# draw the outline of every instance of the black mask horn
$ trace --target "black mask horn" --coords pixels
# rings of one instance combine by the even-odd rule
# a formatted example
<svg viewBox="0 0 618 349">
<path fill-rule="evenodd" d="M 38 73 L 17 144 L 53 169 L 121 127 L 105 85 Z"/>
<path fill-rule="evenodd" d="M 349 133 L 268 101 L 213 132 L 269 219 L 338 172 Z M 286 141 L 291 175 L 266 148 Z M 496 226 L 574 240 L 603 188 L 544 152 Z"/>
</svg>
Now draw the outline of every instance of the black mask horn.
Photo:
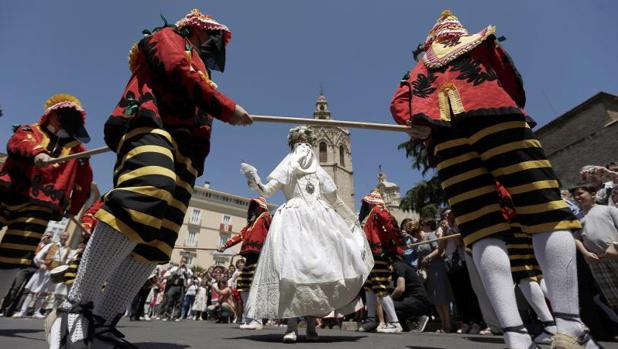
<svg viewBox="0 0 618 349">
<path fill-rule="evenodd" d="M 208 69 L 224 72 L 226 56 L 225 49 L 225 36 L 223 31 L 208 31 L 209 38 L 199 46 L 200 56 L 204 62 Z"/>
</svg>

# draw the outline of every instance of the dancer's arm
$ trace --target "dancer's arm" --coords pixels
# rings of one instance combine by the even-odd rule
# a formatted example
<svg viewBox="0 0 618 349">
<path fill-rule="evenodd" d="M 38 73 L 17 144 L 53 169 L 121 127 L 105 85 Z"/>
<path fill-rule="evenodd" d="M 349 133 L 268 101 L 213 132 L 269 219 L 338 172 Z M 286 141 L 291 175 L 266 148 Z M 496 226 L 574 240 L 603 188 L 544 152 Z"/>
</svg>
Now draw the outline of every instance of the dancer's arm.
<svg viewBox="0 0 618 349">
<path fill-rule="evenodd" d="M 282 185 L 279 181 L 272 179 L 266 184 L 262 183 L 260 178 L 255 167 L 245 163 L 241 163 L 241 172 L 246 176 L 248 183 L 249 187 L 261 195 L 267 198 L 272 196 L 281 189 Z"/>
<path fill-rule="evenodd" d="M 344 220 L 350 226 L 354 225 L 358 223 L 357 217 L 354 213 L 341 199 L 336 190 L 324 193 L 324 197 L 334 209 Z"/>
</svg>

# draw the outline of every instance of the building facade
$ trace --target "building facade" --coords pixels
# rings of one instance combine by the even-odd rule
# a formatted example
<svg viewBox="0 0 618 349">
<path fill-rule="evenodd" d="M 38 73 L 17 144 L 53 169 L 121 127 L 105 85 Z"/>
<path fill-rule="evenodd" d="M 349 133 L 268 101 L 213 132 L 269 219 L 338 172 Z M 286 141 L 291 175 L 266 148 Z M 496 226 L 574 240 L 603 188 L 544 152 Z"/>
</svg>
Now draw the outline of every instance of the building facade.
<svg viewBox="0 0 618 349">
<path fill-rule="evenodd" d="M 545 152 L 553 167 L 561 183 L 561 188 L 569 188 L 581 181 L 579 170 L 586 165 L 599 165 L 603 166 L 610 162 L 618 162 L 618 96 L 604 92 L 600 92 L 587 100 L 535 131 L 544 148 Z"/>
<path fill-rule="evenodd" d="M 393 217 L 400 223 L 406 218 L 419 219 L 419 214 L 413 211 L 409 212 L 403 211 L 400 207 L 401 200 L 400 187 L 396 183 L 390 182 L 387 179 L 386 173 L 380 169 L 378 176 L 378 182 L 376 186 L 383 198 L 385 203 L 385 205 Z"/>
<path fill-rule="evenodd" d="M 314 147 L 315 152 L 319 158 L 320 164 L 331 177 L 334 181 L 338 189 L 338 193 L 344 203 L 353 210 L 356 210 L 353 173 L 351 140 L 350 133 L 346 128 L 336 127 L 329 127 L 311 126 L 317 137 L 317 141 Z M 328 103 L 326 97 L 320 95 L 317 100 L 315 109 L 313 115 L 314 119 L 332 120 L 331 113 L 328 108 Z"/>
<path fill-rule="evenodd" d="M 181 256 L 186 256 L 189 265 L 207 268 L 214 265 L 222 265 L 227 267 L 230 263 L 235 261 L 240 248 L 239 244 L 221 253 L 217 252 L 217 248 L 225 243 L 232 235 L 239 234 L 242 228 L 247 224 L 247 210 L 250 199 L 232 194 L 211 189 L 207 183 L 204 187 L 194 187 L 194 191 L 177 240 L 172 253 L 172 262 L 179 262 Z M 273 210 L 277 207 L 269 203 L 269 210 Z"/>
</svg>

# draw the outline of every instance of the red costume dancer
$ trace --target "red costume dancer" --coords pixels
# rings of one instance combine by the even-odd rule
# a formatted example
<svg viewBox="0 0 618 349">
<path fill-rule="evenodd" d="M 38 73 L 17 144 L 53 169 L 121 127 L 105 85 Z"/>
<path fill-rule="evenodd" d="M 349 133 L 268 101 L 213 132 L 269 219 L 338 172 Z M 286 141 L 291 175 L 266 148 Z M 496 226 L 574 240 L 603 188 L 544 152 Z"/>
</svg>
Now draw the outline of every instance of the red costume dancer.
<svg viewBox="0 0 618 349">
<path fill-rule="evenodd" d="M 0 229 L 6 226 L 7 230 L 0 244 L 0 295 L 4 295 L 10 286 L 16 273 L 21 269 L 32 265 L 36 248 L 50 220 L 59 220 L 64 216 L 77 214 L 89 196 L 92 177 L 92 172 L 87 159 L 73 160 L 47 166 L 44 162 L 52 158 L 82 152 L 86 148 L 80 143 L 90 141 L 84 126 L 85 113 L 78 99 L 69 95 L 60 94 L 52 97 L 45 102 L 45 111 L 38 123 L 17 127 L 7 146 L 8 157 L 0 171 Z"/>
<path fill-rule="evenodd" d="M 377 331 L 383 333 L 402 333 L 402 328 L 397 317 L 391 296 L 392 288 L 389 279 L 389 266 L 394 256 L 403 254 L 404 248 L 397 222 L 386 208 L 382 197 L 378 190 L 374 189 L 371 193 L 363 198 L 359 218 L 360 223 L 367 217 L 363 228 L 373 255 L 374 265 L 365 284 L 368 319 L 358 330 L 362 332 L 375 330 L 378 326 L 376 320 L 376 301 L 380 302 L 389 321 L 384 328 L 378 328 Z"/>
<path fill-rule="evenodd" d="M 165 25 L 148 33 L 131 49 L 129 62 L 132 75 L 120 100 L 105 125 L 105 141 L 117 155 L 113 181 L 114 188 L 105 195 L 105 203 L 96 215 L 98 223 L 84 252 L 77 276 L 66 303 L 62 308 L 62 342 L 68 346 L 87 344 L 101 345 L 97 341 L 123 346 L 127 345 L 115 329 L 115 325 L 131 300 L 147 279 L 156 265 L 168 262 L 186 211 L 196 177 L 202 174 L 205 159 L 210 149 L 210 135 L 213 118 L 236 125 L 246 125 L 252 122 L 246 111 L 216 89 L 210 77 L 211 69 L 223 71 L 225 63 L 225 47 L 232 37 L 228 27 L 194 9 L 175 25 Z M 106 293 L 99 292 L 106 281 Z"/>
<path fill-rule="evenodd" d="M 466 245 L 472 245 L 473 254 L 485 287 L 505 333 L 506 346 L 525 348 L 532 346 L 532 341 L 525 329 L 517 310 L 509 261 L 505 242 L 498 237 L 511 231 L 511 227 L 502 215 L 495 184 L 496 180 L 503 184 L 512 195 L 512 200 L 524 233 L 531 235 L 536 256 L 543 270 L 557 321 L 558 332 L 552 345 L 562 348 L 581 348 L 588 340 L 587 330 L 580 320 L 577 297 L 577 276 L 575 264 L 575 245 L 570 231 L 582 227 L 560 196 L 559 184 L 540 143 L 530 129 L 534 124 L 524 111 L 525 95 L 521 78 L 509 56 L 496 40 L 494 27 L 490 26 L 471 36 L 455 16 L 445 10 L 430 32 L 423 46 L 425 52 L 419 62 L 402 80 L 392 100 L 391 111 L 395 120 L 400 124 L 411 125 L 412 137 L 426 140 L 429 154 L 436 165 L 441 183 L 452 209 Z"/>
<path fill-rule="evenodd" d="M 237 290 L 240 292 L 243 304 L 246 304 L 258 260 L 272 220 L 266 201 L 263 197 L 258 197 L 250 201 L 247 220 L 248 224 L 242 229 L 240 233 L 234 236 L 226 242 L 224 246 L 219 249 L 220 252 L 242 242 L 240 253 L 245 259 L 245 265 L 237 279 Z M 247 317 L 243 317 L 243 322 L 240 326 L 241 329 L 258 330 L 263 328 L 262 323 L 260 319 L 251 319 Z"/>
</svg>

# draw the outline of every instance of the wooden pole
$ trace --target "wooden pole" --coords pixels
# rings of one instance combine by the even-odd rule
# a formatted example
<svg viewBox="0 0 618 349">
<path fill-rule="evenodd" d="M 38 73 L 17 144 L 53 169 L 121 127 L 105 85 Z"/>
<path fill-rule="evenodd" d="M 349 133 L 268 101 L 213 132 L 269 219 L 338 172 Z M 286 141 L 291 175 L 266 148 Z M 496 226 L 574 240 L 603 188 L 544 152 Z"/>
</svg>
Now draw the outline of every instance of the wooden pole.
<svg viewBox="0 0 618 349">
<path fill-rule="evenodd" d="M 427 244 L 443 240 L 461 236 L 461 234 L 457 233 L 459 234 L 454 234 L 446 236 L 445 236 L 435 239 L 423 241 L 411 244 L 409 247 L 415 247 L 420 245 Z"/>
<path fill-rule="evenodd" d="M 294 124 L 302 124 L 315 126 L 334 127 L 338 127 L 355 128 L 376 130 L 387 131 L 406 132 L 410 130 L 410 128 L 406 126 L 387 124 L 350 121 L 336 120 L 313 119 L 294 117 L 287 117 L 264 115 L 250 115 L 254 122 L 262 122 Z"/>
<path fill-rule="evenodd" d="M 411 129 L 406 126 L 388 124 L 374 123 L 351 121 L 333 120 L 314 119 L 293 117 L 286 117 L 266 115 L 250 115 L 254 122 L 265 122 L 291 124 L 302 124 L 314 126 L 355 128 L 364 129 L 386 131 L 407 132 Z M 102 147 L 49 160 L 44 164 L 49 165 L 70 160 L 84 158 L 110 151 L 109 147 Z"/>
</svg>

